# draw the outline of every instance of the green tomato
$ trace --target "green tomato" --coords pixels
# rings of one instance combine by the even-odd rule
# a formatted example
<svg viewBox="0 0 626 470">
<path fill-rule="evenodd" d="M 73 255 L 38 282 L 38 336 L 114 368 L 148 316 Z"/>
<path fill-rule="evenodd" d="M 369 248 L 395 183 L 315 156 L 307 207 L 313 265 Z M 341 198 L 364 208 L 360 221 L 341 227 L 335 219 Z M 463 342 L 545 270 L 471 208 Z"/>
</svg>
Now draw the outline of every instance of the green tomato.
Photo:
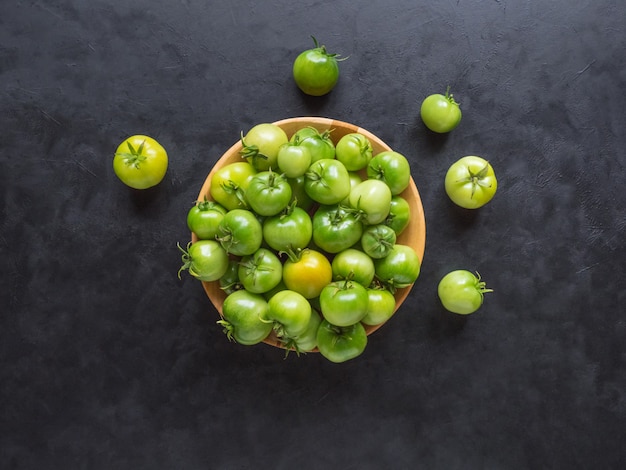
<svg viewBox="0 0 626 470">
<path fill-rule="evenodd" d="M 473 313 L 480 308 L 483 303 L 485 293 L 492 292 L 494 290 L 486 288 L 486 283 L 483 281 L 478 273 L 474 274 L 466 270 L 455 270 L 445 275 L 441 280 L 438 286 L 438 295 L 443 305 L 448 311 L 459 314 L 465 315 Z"/>
<path fill-rule="evenodd" d="M 223 218 L 218 227 L 217 239 L 223 248 L 230 254 L 237 256 L 244 256 L 252 254 L 260 248 L 263 240 L 262 225 L 255 215 L 250 211 L 243 209 L 235 209 L 229 211 Z"/>
<path fill-rule="evenodd" d="M 411 211 L 408 201 L 402 197 L 395 195 L 397 196 L 392 196 L 389 213 L 385 221 L 385 224 L 392 228 L 398 237 L 403 232 L 410 223 Z"/>
<path fill-rule="evenodd" d="M 446 133 L 451 131 L 458 126 L 462 117 L 462 113 L 459 104 L 454 100 L 453 95 L 449 93 L 450 86 L 446 91 L 445 95 L 439 94 L 433 94 L 424 99 L 421 106 L 420 113 L 422 119 L 427 128 L 436 133 Z"/>
<path fill-rule="evenodd" d="M 391 318 L 395 311 L 396 303 L 394 295 L 389 291 L 385 289 L 371 288 L 368 291 L 368 310 L 366 316 L 361 320 L 364 325 L 379 325 L 384 323 Z"/>
<path fill-rule="evenodd" d="M 461 207 L 468 209 L 474 209 L 482 207 L 490 201 L 494 196 L 498 186 L 496 177 L 492 166 L 483 158 L 476 156 L 465 156 L 451 165 L 445 176 L 445 189 L 447 194 L 454 203 Z"/>
<path fill-rule="evenodd" d="M 222 309 L 222 319 L 216 322 L 223 327 L 223 330 L 229 339 L 243 345 L 253 345 L 261 342 L 268 337 L 272 330 L 272 324 L 262 321 L 261 318 L 268 310 L 269 306 L 266 300 L 261 295 L 251 293 L 245 290 L 238 290 L 228 295 L 224 301 Z"/>
<path fill-rule="evenodd" d="M 354 212 L 346 209 L 340 205 L 320 205 L 315 212 L 313 216 L 313 240 L 316 245 L 327 253 L 337 253 L 351 247 L 359 241 L 363 232 L 363 224 L 356 216 Z"/>
<path fill-rule="evenodd" d="M 335 149 L 336 155 L 336 159 L 342 162 L 348 171 L 357 171 L 366 167 L 372 158 L 373 149 L 369 139 L 362 134 L 358 133 L 349 133 L 341 138 L 337 144 Z"/>
<path fill-rule="evenodd" d="M 326 320 L 334 325 L 342 327 L 352 325 L 360 321 L 367 314 L 368 302 L 367 288 L 356 282 L 347 280 L 331 282 L 321 290 L 319 301 L 322 314 Z"/>
<path fill-rule="evenodd" d="M 277 170 L 277 159 L 280 148 L 288 142 L 288 138 L 284 130 L 275 124 L 269 123 L 262 123 L 254 126 L 246 135 L 241 137 L 242 146 L 241 155 L 258 171 L 266 171 L 271 168 Z"/>
<path fill-rule="evenodd" d="M 186 250 L 179 245 L 178 247 L 182 253 L 182 265 L 178 272 L 179 280 L 182 271 L 187 270 L 190 275 L 199 280 L 209 282 L 217 280 L 226 273 L 229 261 L 227 252 L 215 240 L 198 240 L 197 242 L 188 244 Z"/>
<path fill-rule="evenodd" d="M 276 287 L 282 281 L 282 264 L 280 260 L 272 251 L 265 248 L 261 248 L 251 255 L 243 256 L 239 263 L 238 275 L 239 280 L 246 290 L 253 293 L 265 293 Z"/>
<path fill-rule="evenodd" d="M 351 280 L 356 282 L 367 288 L 372 282 L 374 278 L 375 272 L 374 264 L 372 258 L 362 251 L 350 248 L 336 254 L 331 263 L 334 281 L 347 280 Z"/>
<path fill-rule="evenodd" d="M 389 186 L 382 181 L 374 179 L 368 179 L 353 187 L 349 195 L 349 200 L 350 206 L 358 212 L 364 224 L 371 225 L 378 224 L 384 221 L 387 217 L 389 213 L 392 195 Z"/>
<path fill-rule="evenodd" d="M 341 363 L 355 358 L 362 354 L 366 347 L 367 343 L 367 335 L 364 326 L 359 322 L 347 327 L 341 327 L 333 325 L 326 320 L 323 320 L 317 332 L 317 343 L 319 351 L 323 357 L 334 363 Z"/>
<path fill-rule="evenodd" d="M 286 178 L 296 178 L 303 175 L 312 163 L 311 153 L 308 147 L 290 142 L 283 145 L 278 152 L 277 163 L 280 170 Z"/>
<path fill-rule="evenodd" d="M 289 178 L 288 181 L 292 189 L 292 203 L 295 202 L 297 206 L 301 208 L 306 211 L 308 211 L 314 206 L 314 202 L 306 192 L 305 189 L 305 179 L 304 175 L 294 178 Z"/>
<path fill-rule="evenodd" d="M 142 135 L 134 135 L 129 137 L 118 146 L 113 159 L 113 168 L 116 175 L 123 183 L 132 188 L 137 189 L 146 189 L 154 186 L 162 181 L 166 173 L 168 166 L 168 155 L 164 148 L 154 139 L 148 136 Z"/>
<path fill-rule="evenodd" d="M 320 46 L 316 38 L 312 37 L 315 45 L 313 49 L 306 50 L 298 55 L 293 64 L 293 77 L 299 89 L 306 94 L 314 96 L 320 96 L 326 94 L 332 90 L 338 81 L 339 75 L 339 70 L 337 54 L 330 54 L 323 45 Z"/>
<path fill-rule="evenodd" d="M 229 262 L 228 267 L 224 275 L 219 278 L 219 283 L 220 287 L 227 295 L 244 288 L 239 279 L 238 271 L 239 269 L 239 260 L 235 259 L 230 259 Z"/>
<path fill-rule="evenodd" d="M 270 308 L 260 317 L 264 321 L 269 322 L 272 326 L 278 338 L 295 338 L 304 333 L 308 327 L 311 316 L 311 308 L 310 304 L 306 298 L 297 292 L 290 290 L 282 290 L 273 295 L 268 302 Z"/>
<path fill-rule="evenodd" d="M 388 255 L 383 258 L 374 260 L 375 270 L 376 277 L 387 287 L 391 290 L 408 287 L 414 283 L 419 276 L 421 263 L 417 254 L 413 248 L 407 245 L 397 244 L 396 243 Z"/>
<path fill-rule="evenodd" d="M 347 197 L 350 193 L 350 179 L 349 174 L 344 165 L 340 162 L 334 159 L 323 159 L 317 161 L 311 165 L 305 174 L 305 191 L 316 202 L 327 205 L 337 204 Z"/>
<path fill-rule="evenodd" d="M 292 204 L 284 211 L 280 214 L 266 218 L 263 223 L 263 237 L 265 241 L 270 247 L 278 252 L 302 249 L 306 248 L 311 240 L 313 230 L 311 217 L 305 210 Z"/>
<path fill-rule="evenodd" d="M 253 176 L 245 193 L 245 196 L 249 206 L 253 211 L 262 216 L 272 216 L 278 214 L 288 206 L 292 197 L 292 190 L 287 180 L 280 174 L 275 172 L 271 170 L 260 172 Z"/>
<path fill-rule="evenodd" d="M 228 210 L 248 207 L 245 197 L 245 192 L 252 178 L 257 172 L 249 162 L 234 162 L 218 169 L 212 176 L 209 193 L 214 200 Z"/>
<path fill-rule="evenodd" d="M 187 227 L 200 239 L 214 239 L 217 233 L 217 229 L 227 210 L 222 206 L 216 202 L 205 199 L 204 201 L 199 201 L 188 211 L 187 218 Z"/>
<path fill-rule="evenodd" d="M 381 224 L 369 226 L 364 229 L 361 239 L 361 246 L 364 252 L 371 258 L 378 259 L 386 257 L 391 251 L 396 244 L 397 236 L 395 231 L 387 225 Z"/>
<path fill-rule="evenodd" d="M 381 180 L 387 184 L 391 191 L 392 195 L 398 195 L 404 191 L 409 185 L 411 176 L 410 165 L 405 156 L 395 151 L 384 151 L 374 156 L 370 161 L 367 168 L 367 174 L 368 178 Z"/>
</svg>

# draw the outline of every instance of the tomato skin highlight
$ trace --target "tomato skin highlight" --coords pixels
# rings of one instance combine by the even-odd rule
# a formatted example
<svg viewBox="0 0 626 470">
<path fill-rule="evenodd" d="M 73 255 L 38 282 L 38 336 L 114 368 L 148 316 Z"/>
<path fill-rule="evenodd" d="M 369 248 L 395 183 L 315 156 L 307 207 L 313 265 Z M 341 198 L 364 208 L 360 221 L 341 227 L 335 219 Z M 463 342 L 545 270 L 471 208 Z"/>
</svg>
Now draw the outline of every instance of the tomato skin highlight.
<svg viewBox="0 0 626 470">
<path fill-rule="evenodd" d="M 160 183 L 163 179 L 166 173 L 168 166 L 168 156 L 166 150 L 154 139 L 145 135 L 133 135 L 124 140 L 118 147 L 113 158 L 113 168 L 116 175 L 123 183 L 132 188 L 141 190 L 150 188 Z"/>
</svg>

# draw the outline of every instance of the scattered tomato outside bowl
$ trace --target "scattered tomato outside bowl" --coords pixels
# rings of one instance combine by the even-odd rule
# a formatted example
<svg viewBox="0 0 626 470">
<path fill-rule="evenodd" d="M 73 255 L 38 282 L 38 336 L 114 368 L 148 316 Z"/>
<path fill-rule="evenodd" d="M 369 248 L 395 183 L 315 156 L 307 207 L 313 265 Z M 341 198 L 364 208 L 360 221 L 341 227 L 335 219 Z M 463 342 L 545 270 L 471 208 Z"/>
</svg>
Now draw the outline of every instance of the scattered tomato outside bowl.
<svg viewBox="0 0 626 470">
<path fill-rule="evenodd" d="M 335 144 L 344 136 L 351 133 L 360 133 L 369 139 L 373 149 L 373 155 L 393 149 L 382 140 L 370 132 L 353 124 L 324 117 L 296 117 L 277 121 L 273 123 L 283 129 L 289 138 L 298 130 L 305 127 L 313 127 L 320 132 L 331 131 L 331 138 Z M 396 243 L 410 246 L 417 254 L 421 262 L 424 256 L 426 231 L 424 211 L 418 190 L 412 176 L 409 185 L 399 196 L 403 197 L 408 202 L 410 209 L 410 220 L 408 226 L 398 235 Z M 213 174 L 226 165 L 244 160 L 240 153 L 243 146 L 240 140 L 226 151 L 211 169 L 198 194 L 198 200 L 211 199 L 210 192 L 211 181 Z M 220 287 L 219 281 L 201 282 L 206 294 L 221 317 L 222 307 L 227 294 Z M 394 294 L 396 303 L 394 314 L 401 306 L 408 296 L 413 286 L 397 289 Z M 272 332 L 263 342 L 274 347 L 285 348 L 279 338 Z M 377 325 L 364 325 L 368 336 L 385 324 L 381 323 Z M 192 233 L 192 242 L 197 242 L 197 237 Z"/>
</svg>

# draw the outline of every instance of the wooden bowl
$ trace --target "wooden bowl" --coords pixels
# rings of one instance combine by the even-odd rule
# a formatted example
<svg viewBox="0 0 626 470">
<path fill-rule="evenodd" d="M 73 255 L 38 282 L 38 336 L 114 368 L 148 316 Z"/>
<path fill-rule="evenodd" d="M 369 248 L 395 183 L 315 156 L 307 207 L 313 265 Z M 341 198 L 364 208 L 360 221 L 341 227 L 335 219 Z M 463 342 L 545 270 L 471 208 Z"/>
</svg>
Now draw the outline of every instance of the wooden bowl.
<svg viewBox="0 0 626 470">
<path fill-rule="evenodd" d="M 387 144 L 370 132 L 352 124 L 327 118 L 317 117 L 297 117 L 282 120 L 274 123 L 283 129 L 289 138 L 298 130 L 304 127 L 313 127 L 320 131 L 332 130 L 331 137 L 335 144 L 346 134 L 357 132 L 367 137 L 371 142 L 374 155 L 387 150 L 392 150 Z M 406 199 L 410 206 L 411 216 L 408 226 L 397 238 L 397 243 L 411 246 L 416 252 L 421 260 L 423 260 L 425 245 L 425 220 L 423 208 L 419 194 L 413 179 L 411 177 L 409 187 L 399 195 Z M 225 152 L 212 168 L 199 192 L 198 200 L 202 200 L 206 197 L 210 199 L 210 183 L 213 175 L 220 167 L 243 160 L 239 152 L 243 148 L 240 140 Z M 226 295 L 220 287 L 218 282 L 202 282 L 204 290 L 217 311 L 222 315 L 222 307 Z M 395 292 L 396 305 L 394 313 L 398 310 L 409 294 L 412 286 L 399 289 Z M 273 332 L 263 341 L 271 346 L 283 347 Z M 383 324 L 372 326 L 364 325 L 368 335 L 380 328 Z M 192 232 L 192 242 L 198 240 Z"/>
</svg>

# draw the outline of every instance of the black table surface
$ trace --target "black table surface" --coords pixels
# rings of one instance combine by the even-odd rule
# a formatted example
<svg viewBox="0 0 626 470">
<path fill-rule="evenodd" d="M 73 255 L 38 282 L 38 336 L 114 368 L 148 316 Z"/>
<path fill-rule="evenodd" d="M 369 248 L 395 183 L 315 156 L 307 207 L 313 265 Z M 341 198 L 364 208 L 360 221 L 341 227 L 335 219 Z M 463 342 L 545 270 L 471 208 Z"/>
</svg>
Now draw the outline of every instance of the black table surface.
<svg viewBox="0 0 626 470">
<path fill-rule="evenodd" d="M 625 466 L 626 400 L 625 242 L 626 10 L 617 0 L 572 1 L 293 1 L 37 0 L 2 2 L 0 9 L 0 249 L 2 254 L 0 336 L 0 468 L 171 469 L 340 469 L 616 469 Z M 427 238 L 421 273 L 406 303 L 384 327 L 371 336 L 363 356 L 337 366 L 315 353 L 298 357 L 264 344 L 247 348 L 228 341 L 216 323 L 218 315 L 197 280 L 176 274 L 182 260 L 176 244 L 190 241 L 185 219 L 210 168 L 254 124 L 307 115 L 324 116 L 356 124 L 374 133 L 409 159 L 425 210 Z M 123 185 L 112 171 L 112 156 L 118 144 L 130 134 L 149 134 L 167 148 L 171 163 L 163 183 L 150 190 L 134 191 Z M 488 158 L 498 175 L 499 189 L 492 203 L 476 211 L 459 210 L 446 196 L 442 181 L 449 165 L 466 154 Z M 311 34 L 344 58 L 338 85 L 327 97 L 307 97 L 296 88 L 290 71 L 296 54 L 312 46 Z M 445 312 L 436 296 L 439 278 L 452 269 L 478 271 L 493 291 L 476 314 L 461 316 Z M 444 91 L 449 84 L 464 113 L 460 126 L 445 137 L 426 130 L 418 109 L 426 95 Z"/>
</svg>

